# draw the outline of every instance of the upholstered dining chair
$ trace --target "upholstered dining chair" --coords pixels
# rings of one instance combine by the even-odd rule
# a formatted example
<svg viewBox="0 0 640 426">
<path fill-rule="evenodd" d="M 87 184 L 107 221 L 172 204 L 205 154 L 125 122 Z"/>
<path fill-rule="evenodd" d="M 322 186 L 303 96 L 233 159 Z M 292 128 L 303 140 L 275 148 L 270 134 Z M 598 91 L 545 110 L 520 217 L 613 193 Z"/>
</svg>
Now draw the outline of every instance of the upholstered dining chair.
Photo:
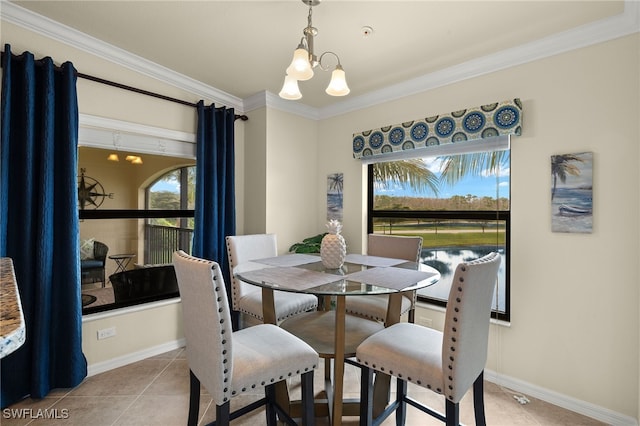
<svg viewBox="0 0 640 426">
<path fill-rule="evenodd" d="M 190 395 L 188 425 L 194 426 L 198 423 L 201 383 L 210 394 L 216 406 L 216 425 L 228 425 L 230 421 L 262 406 L 266 406 L 266 425 L 276 426 L 276 414 L 290 425 L 296 424 L 276 401 L 275 384 L 294 376 L 301 375 L 302 403 L 303 407 L 302 424 L 314 425 L 313 374 L 319 360 L 317 352 L 306 343 L 282 329 L 272 324 L 262 324 L 235 332 L 231 328 L 231 320 L 224 280 L 219 265 L 215 262 L 197 258 L 178 250 L 172 256 L 181 297 L 187 358 L 190 371 Z M 265 397 L 231 412 L 230 405 L 232 398 L 251 390 L 265 388 Z"/>
<path fill-rule="evenodd" d="M 264 319 L 262 307 L 262 291 L 259 287 L 241 281 L 234 277 L 234 270 L 236 266 L 249 261 L 277 256 L 277 238 L 275 234 L 254 234 L 238 236 L 227 236 L 226 241 L 228 256 L 229 268 L 231 272 L 232 288 L 231 300 L 233 310 L 239 313 L 248 315 L 262 322 Z M 276 319 L 278 323 L 297 314 L 317 309 L 318 303 L 317 297 L 313 295 L 281 291 L 274 291 L 274 300 Z M 234 320 L 234 328 L 238 330 L 240 321 L 238 314 Z"/>
<path fill-rule="evenodd" d="M 389 235 L 372 234 L 368 234 L 367 255 L 386 257 L 401 259 L 413 262 L 419 262 L 422 248 L 422 237 L 416 237 Z M 381 322 L 385 322 L 387 312 L 389 295 L 370 295 L 368 296 L 351 296 L 346 299 L 346 313 L 359 316 Z M 403 293 L 401 309 L 401 315 L 408 312 L 408 322 L 415 323 L 415 306 L 416 292 L 412 291 Z"/>
<path fill-rule="evenodd" d="M 473 385 L 475 425 L 485 425 L 483 389 L 483 373 L 487 357 L 488 339 L 492 298 L 502 257 L 497 253 L 491 253 L 481 258 L 470 262 L 459 264 L 456 269 L 449 294 L 445 317 L 444 330 L 440 331 L 410 323 L 395 324 L 369 337 L 358 346 L 355 359 L 361 366 L 361 425 L 371 425 L 373 421 L 372 406 L 372 378 L 374 370 L 397 377 L 396 398 L 375 421 L 377 425 L 395 410 L 397 425 L 404 425 L 406 416 L 406 403 L 451 425 L 459 425 L 459 402 Z M 445 396 L 445 416 L 407 396 L 407 381 Z"/>
</svg>

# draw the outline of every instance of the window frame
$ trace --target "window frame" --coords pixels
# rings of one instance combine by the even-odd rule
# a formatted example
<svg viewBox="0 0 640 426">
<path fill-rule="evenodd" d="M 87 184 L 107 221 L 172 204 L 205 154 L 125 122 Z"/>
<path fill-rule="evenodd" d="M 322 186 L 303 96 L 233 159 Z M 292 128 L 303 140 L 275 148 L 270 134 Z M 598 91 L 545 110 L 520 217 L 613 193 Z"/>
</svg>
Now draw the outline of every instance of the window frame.
<svg viewBox="0 0 640 426">
<path fill-rule="evenodd" d="M 187 186 L 187 174 L 186 169 L 195 165 L 181 166 L 165 173 L 146 187 L 144 191 L 145 203 L 145 209 L 99 209 L 91 210 L 79 209 L 79 220 L 86 220 L 115 219 L 144 219 L 146 224 L 151 219 L 176 218 L 183 222 L 194 218 L 195 214 L 195 209 L 184 209 L 188 204 L 186 196 L 186 192 L 182 189 Z M 176 170 L 181 170 L 180 176 L 181 192 L 181 209 L 176 210 L 154 209 L 149 209 L 149 189 L 167 174 Z M 161 297 L 156 300 L 136 301 L 106 304 L 82 309 L 82 315 L 86 315 L 139 305 L 157 301 L 168 300 L 172 298 Z"/>
<path fill-rule="evenodd" d="M 493 310 L 491 312 L 491 317 L 498 320 L 509 322 L 511 313 L 510 296 L 510 227 L 511 203 L 509 203 L 509 210 L 461 211 L 417 210 L 374 210 L 374 180 L 373 169 L 374 163 L 367 164 L 367 233 L 374 233 L 374 219 L 379 218 L 398 218 L 421 219 L 460 219 L 504 221 L 505 227 L 505 241 L 504 245 L 505 255 L 505 313 Z M 446 301 L 426 297 L 418 294 L 417 301 L 440 307 L 446 307 Z"/>
</svg>

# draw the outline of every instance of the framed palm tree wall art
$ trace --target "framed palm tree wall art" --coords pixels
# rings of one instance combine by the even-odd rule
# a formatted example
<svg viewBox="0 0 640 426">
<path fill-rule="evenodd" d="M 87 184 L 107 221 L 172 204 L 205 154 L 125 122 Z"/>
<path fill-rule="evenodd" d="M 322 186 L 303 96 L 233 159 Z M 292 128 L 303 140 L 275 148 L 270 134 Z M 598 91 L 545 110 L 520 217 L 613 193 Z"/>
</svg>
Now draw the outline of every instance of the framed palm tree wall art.
<svg viewBox="0 0 640 426">
<path fill-rule="evenodd" d="M 593 226 L 593 152 L 588 152 L 575 153 L 551 156 L 551 176 L 552 180 L 551 195 L 552 231 L 570 233 L 591 233 Z"/>
<path fill-rule="evenodd" d="M 343 217 L 343 173 L 332 173 L 327 176 L 327 220 L 335 220 L 342 221 Z"/>
</svg>

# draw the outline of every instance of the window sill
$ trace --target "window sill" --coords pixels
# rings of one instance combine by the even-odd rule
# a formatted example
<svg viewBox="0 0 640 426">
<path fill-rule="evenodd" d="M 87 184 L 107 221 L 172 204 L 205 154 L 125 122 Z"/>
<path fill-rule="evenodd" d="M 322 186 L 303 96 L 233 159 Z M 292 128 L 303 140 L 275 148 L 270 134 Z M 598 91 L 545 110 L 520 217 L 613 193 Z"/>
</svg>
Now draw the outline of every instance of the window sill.
<svg viewBox="0 0 640 426">
<path fill-rule="evenodd" d="M 146 310 L 153 309 L 169 305 L 180 303 L 181 299 L 179 297 L 162 300 L 136 305 L 113 309 L 96 313 L 83 315 L 82 319 L 82 323 L 95 321 L 107 318 L 114 317 Z"/>
<path fill-rule="evenodd" d="M 444 315 L 446 312 L 446 308 L 441 306 L 431 304 L 423 302 L 416 302 L 416 306 L 421 308 L 440 313 Z M 510 322 L 493 318 L 491 318 L 490 323 L 494 325 L 510 328 L 511 324 Z"/>
</svg>

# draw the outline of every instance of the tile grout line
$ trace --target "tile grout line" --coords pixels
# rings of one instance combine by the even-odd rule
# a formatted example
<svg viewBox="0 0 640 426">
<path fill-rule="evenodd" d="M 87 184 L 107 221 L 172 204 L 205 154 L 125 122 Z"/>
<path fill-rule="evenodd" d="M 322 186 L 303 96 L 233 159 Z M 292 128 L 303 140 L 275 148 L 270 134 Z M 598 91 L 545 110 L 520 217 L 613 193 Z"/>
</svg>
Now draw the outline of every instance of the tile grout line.
<svg viewBox="0 0 640 426">
<path fill-rule="evenodd" d="M 150 382 L 140 392 L 133 400 L 120 414 L 114 421 L 110 426 L 115 426 L 117 423 L 127 412 L 141 397 L 148 388 L 157 380 L 159 376 L 167 370 L 171 364 L 175 362 L 179 353 L 172 358 L 170 360 L 164 368 L 160 372 L 156 374 Z"/>
</svg>

